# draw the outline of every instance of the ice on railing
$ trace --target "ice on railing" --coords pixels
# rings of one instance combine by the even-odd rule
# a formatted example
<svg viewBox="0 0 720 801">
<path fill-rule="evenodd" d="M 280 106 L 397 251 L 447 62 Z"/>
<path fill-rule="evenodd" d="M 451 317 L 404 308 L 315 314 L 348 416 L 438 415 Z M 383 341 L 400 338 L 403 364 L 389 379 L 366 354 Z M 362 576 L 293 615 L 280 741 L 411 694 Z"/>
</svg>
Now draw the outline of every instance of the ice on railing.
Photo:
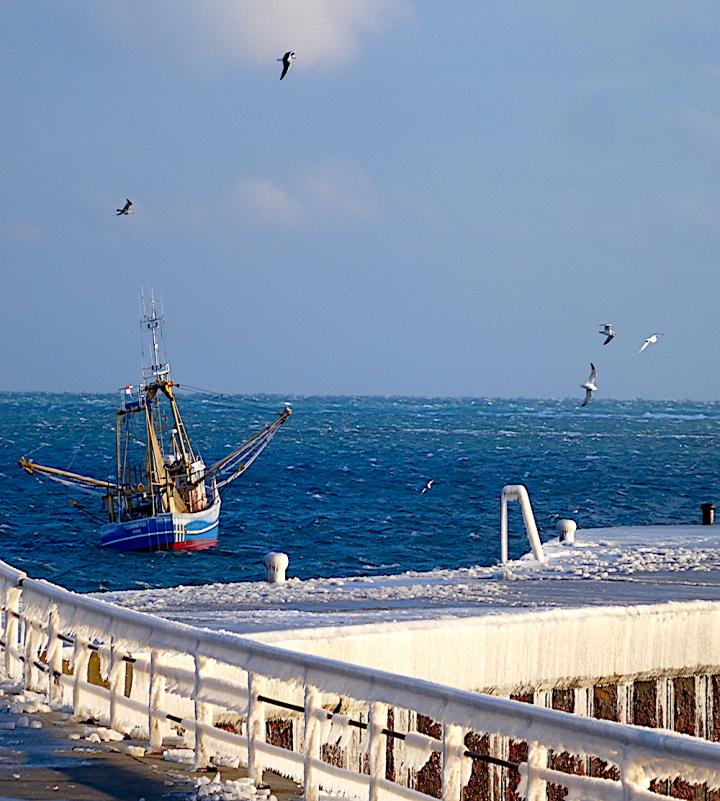
<svg viewBox="0 0 720 801">
<path fill-rule="evenodd" d="M 405 736 L 405 756 L 403 761 L 405 766 L 413 770 L 420 770 L 429 760 L 433 750 L 438 751 L 442 750 L 442 743 L 434 738 L 417 732 L 408 732 Z"/>
<path fill-rule="evenodd" d="M 5 593 L 10 588 L 17 587 L 20 582 L 25 579 L 27 574 L 0 561 L 0 592 Z"/>
<path fill-rule="evenodd" d="M 261 694 L 300 706 L 312 698 L 309 720 L 324 736 L 305 738 L 304 749 L 328 742 L 347 747 L 352 737 L 347 707 L 391 706 L 427 716 L 449 729 L 453 726 L 539 744 L 538 755 L 549 749 L 591 755 L 618 765 L 638 798 L 645 780 L 639 770 L 643 765 L 648 775 L 676 778 L 720 788 L 720 746 L 683 735 L 635 728 L 483 695 L 321 657 L 307 655 L 223 633 L 201 630 L 70 593 L 50 583 L 24 578 L 22 596 L 27 637 L 25 653 L 35 660 L 58 632 L 76 638 L 72 656 L 74 675 L 57 677 L 63 688 L 63 698 L 77 714 L 88 711 L 103 722 L 116 714 L 113 728 L 125 730 L 145 719 L 140 729 L 160 744 L 168 713 L 182 718 L 184 727 L 197 737 L 195 758 L 202 752 L 197 744 L 207 738 L 205 756 L 239 753 L 247 761 L 249 747 L 263 766 L 297 779 L 309 770 L 326 789 L 351 795 L 366 794 L 371 777 L 321 762 L 315 750 L 301 754 L 264 743 L 264 721 L 273 715 L 299 720 L 303 714 L 262 704 L 249 718 L 259 722 L 236 735 L 212 727 L 213 720 L 234 711 L 238 719 L 246 716 L 248 706 L 260 704 L 257 688 L 248 694 L 249 676 L 253 687 L 262 686 Z M 544 614 L 544 630 L 553 633 L 543 641 L 537 616 L 529 618 L 519 645 L 489 629 L 476 641 L 463 643 L 483 658 L 496 661 L 494 669 L 518 670 L 543 667 L 538 661 L 555 659 L 558 648 L 573 665 L 568 643 L 579 636 L 582 625 L 581 615 L 560 610 Z M 622 610 L 638 635 L 633 649 L 642 649 L 651 641 L 642 633 L 649 620 L 664 628 L 666 651 L 653 653 L 653 658 L 669 664 L 675 661 L 678 638 L 695 638 L 687 658 L 717 665 L 720 647 L 720 604 L 704 604 L 659 608 L 650 613 Z M 419 770 L 436 750 L 458 759 L 457 739 L 440 740 L 412 731 L 405 736 L 404 764 Z M 98 645 L 102 675 L 112 678 L 109 689 L 85 681 L 90 642 Z M 133 655 L 132 696 L 127 699 L 114 662 L 121 654 Z M 399 799 L 421 799 L 420 793 L 385 782 L 384 774 L 372 777 L 383 794 Z M 56 678 L 30 664 L 25 679 L 50 692 Z M 539 761 L 526 774 L 528 793 L 547 774 L 550 770 Z M 595 786 L 587 777 L 567 777 L 572 797 L 581 797 L 579 782 L 585 781 L 590 799 Z M 611 650 L 619 619 L 608 612 L 605 651 Z M 343 713 L 328 714 L 330 698 L 334 706 L 340 696 Z M 463 780 L 467 778 L 471 760 L 461 757 Z M 367 750 L 368 733 L 361 735 L 359 751 Z M 532 656 L 518 649 L 536 648 Z"/>
<path fill-rule="evenodd" d="M 331 728 L 327 740 L 327 742 L 338 747 L 343 750 L 347 749 L 351 743 L 354 731 L 349 724 L 349 716 L 337 713 L 332 716 L 331 723 Z"/>
</svg>

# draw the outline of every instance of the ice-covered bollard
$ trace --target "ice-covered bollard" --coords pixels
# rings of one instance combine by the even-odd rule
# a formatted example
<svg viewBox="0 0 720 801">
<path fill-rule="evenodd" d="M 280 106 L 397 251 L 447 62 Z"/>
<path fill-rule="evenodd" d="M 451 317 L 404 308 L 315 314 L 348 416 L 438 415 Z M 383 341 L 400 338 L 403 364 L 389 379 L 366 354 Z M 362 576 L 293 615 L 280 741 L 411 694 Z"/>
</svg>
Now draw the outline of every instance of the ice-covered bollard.
<svg viewBox="0 0 720 801">
<path fill-rule="evenodd" d="M 286 553 L 278 552 L 269 552 L 264 558 L 264 564 L 266 568 L 266 580 L 270 583 L 281 584 L 286 582 L 286 570 L 289 564 L 289 559 Z"/>
<path fill-rule="evenodd" d="M 577 528 L 577 525 L 575 521 L 570 519 L 562 519 L 557 522 L 556 526 L 558 533 L 560 543 L 567 545 L 572 545 L 575 541 L 575 532 Z"/>
</svg>

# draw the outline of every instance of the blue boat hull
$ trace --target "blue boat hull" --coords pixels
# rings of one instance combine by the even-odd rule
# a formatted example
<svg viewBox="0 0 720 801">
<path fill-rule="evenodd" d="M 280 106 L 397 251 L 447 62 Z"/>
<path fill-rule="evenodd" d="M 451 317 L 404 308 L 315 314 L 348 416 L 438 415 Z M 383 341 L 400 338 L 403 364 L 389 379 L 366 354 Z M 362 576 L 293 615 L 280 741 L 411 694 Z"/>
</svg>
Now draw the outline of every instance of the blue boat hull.
<svg viewBox="0 0 720 801">
<path fill-rule="evenodd" d="M 101 546 L 121 551 L 164 551 L 203 550 L 217 545 L 219 526 L 220 498 L 212 506 L 202 512 L 192 513 L 165 513 L 146 518 L 104 525 L 101 529 Z"/>
</svg>

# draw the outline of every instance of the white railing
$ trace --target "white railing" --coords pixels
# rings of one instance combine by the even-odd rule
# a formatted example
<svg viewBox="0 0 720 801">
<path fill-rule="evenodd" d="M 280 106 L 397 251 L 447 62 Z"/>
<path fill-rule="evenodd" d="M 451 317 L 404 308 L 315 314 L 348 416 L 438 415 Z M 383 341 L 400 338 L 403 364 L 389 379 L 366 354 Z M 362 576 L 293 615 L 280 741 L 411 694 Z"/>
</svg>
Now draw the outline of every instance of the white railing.
<svg viewBox="0 0 720 801">
<path fill-rule="evenodd" d="M 522 485 L 507 485 L 502 488 L 500 504 L 500 537 L 501 563 L 505 564 L 508 560 L 508 501 L 517 500 L 520 504 L 524 523 L 529 543 L 536 561 L 545 562 L 545 557 L 538 533 L 527 489 Z"/>
<path fill-rule="evenodd" d="M 26 689 L 44 693 L 52 706 L 70 708 L 77 717 L 91 717 L 120 731 L 143 730 L 152 750 L 160 750 L 171 723 L 191 734 L 196 767 L 205 766 L 211 758 L 233 756 L 244 764 L 253 780 L 260 783 L 264 769 L 278 772 L 303 784 L 306 801 L 317 801 L 320 790 L 370 801 L 426 801 L 430 797 L 386 778 L 386 738 L 404 739 L 409 763 L 418 768 L 439 753 L 443 801 L 460 801 L 474 760 L 490 762 L 494 771 L 517 769 L 522 777 L 517 793 L 531 801 L 544 801 L 548 781 L 569 788 L 569 798 L 647 801 L 665 797 L 648 791 L 651 779 L 678 779 L 720 787 L 720 745 L 687 736 L 591 719 L 285 650 L 232 635 L 174 623 L 70 592 L 0 564 L 0 599 L 4 613 L 4 660 L 6 676 L 22 681 Z M 549 749 L 596 757 L 619 768 L 620 781 L 565 774 L 548 765 Z M 468 731 L 528 742 L 528 757 L 521 765 L 466 750 L 465 736 Z M 387 729 L 389 708 L 422 714 L 441 724 L 439 738 Z M 322 761 L 322 746 L 329 740 L 347 743 L 356 735 L 358 753 L 367 752 L 367 757 L 341 767 Z M 266 721 L 277 716 L 293 720 L 298 730 L 292 750 L 268 743 Z M 87 680 L 91 653 L 97 652 L 105 687 Z M 235 732 L 219 727 L 230 720 L 235 722 Z M 338 714 L 338 698 L 347 714 Z"/>
</svg>

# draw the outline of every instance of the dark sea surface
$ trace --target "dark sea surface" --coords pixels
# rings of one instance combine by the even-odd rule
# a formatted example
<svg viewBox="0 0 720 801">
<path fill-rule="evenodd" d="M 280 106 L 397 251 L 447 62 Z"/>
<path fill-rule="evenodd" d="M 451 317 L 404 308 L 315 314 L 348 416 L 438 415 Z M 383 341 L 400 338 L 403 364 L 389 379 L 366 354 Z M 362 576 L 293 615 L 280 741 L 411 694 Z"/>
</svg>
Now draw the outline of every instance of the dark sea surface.
<svg viewBox="0 0 720 801">
<path fill-rule="evenodd" d="M 79 591 L 109 590 L 263 579 L 262 557 L 270 550 L 283 550 L 291 557 L 288 574 L 301 577 L 387 574 L 405 571 L 492 564 L 499 556 L 498 496 L 504 483 L 524 483 L 529 490 L 542 538 L 552 537 L 557 518 L 572 517 L 583 527 L 627 524 L 699 522 L 701 501 L 720 501 L 717 477 L 720 440 L 720 402 L 595 400 L 584 410 L 575 401 L 350 397 L 180 396 L 181 409 L 194 446 L 210 464 L 272 419 L 288 399 L 296 411 L 252 468 L 223 493 L 219 547 L 199 553 L 117 553 L 99 548 L 99 527 L 105 520 L 98 500 L 28 476 L 17 467 L 17 457 L 27 453 L 38 462 L 101 478 L 113 475 L 115 395 L 0 393 L 0 558 L 30 573 Z M 511 510 L 511 556 L 528 550 L 518 509 Z M 424 495 L 419 491 L 428 479 L 435 479 L 434 487 Z M 72 508 L 67 499 L 75 496 L 85 508 Z"/>
</svg>

